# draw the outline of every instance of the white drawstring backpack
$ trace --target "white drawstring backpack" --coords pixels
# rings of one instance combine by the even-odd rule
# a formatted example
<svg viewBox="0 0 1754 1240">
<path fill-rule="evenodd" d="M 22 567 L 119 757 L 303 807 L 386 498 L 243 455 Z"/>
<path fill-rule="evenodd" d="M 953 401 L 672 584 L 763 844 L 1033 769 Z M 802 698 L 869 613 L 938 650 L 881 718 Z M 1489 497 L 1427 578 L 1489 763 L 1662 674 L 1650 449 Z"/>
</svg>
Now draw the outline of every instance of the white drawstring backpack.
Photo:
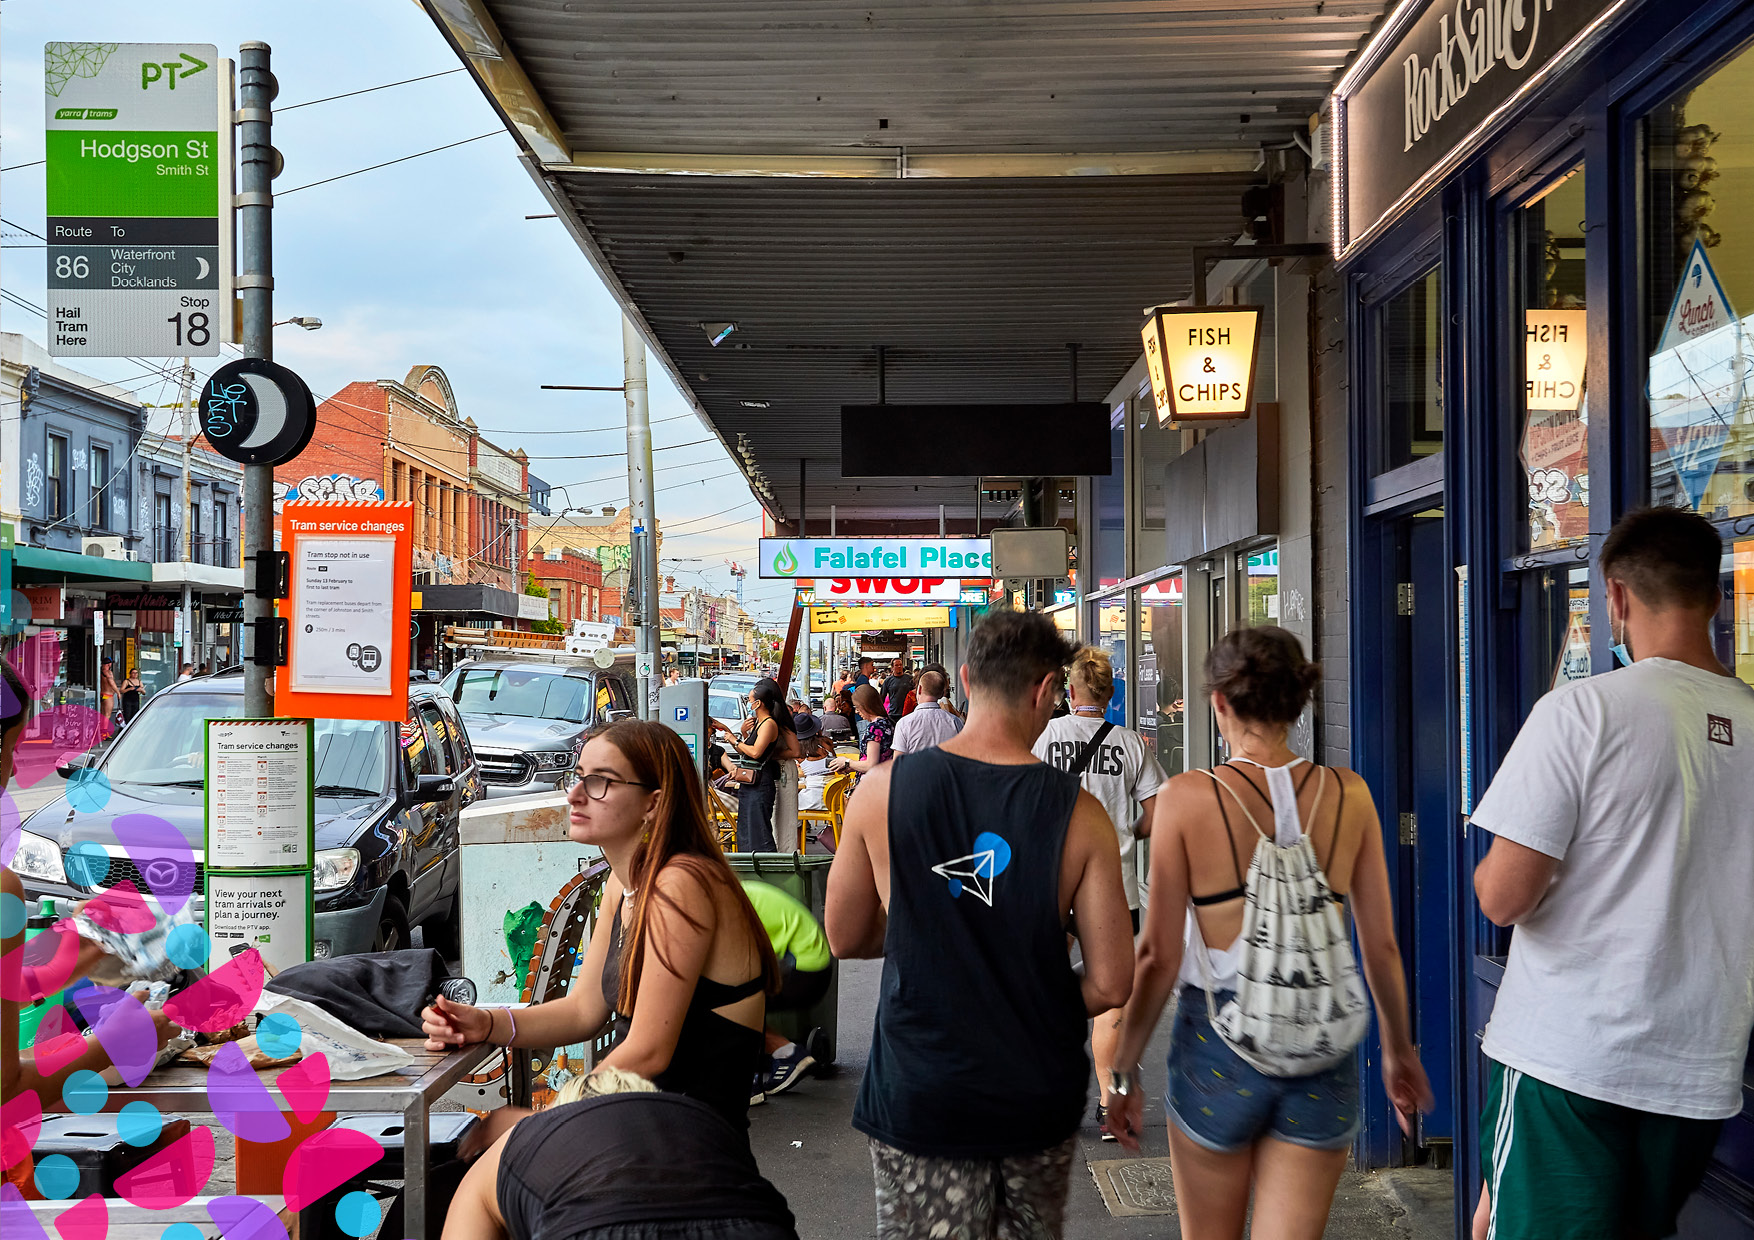
<svg viewBox="0 0 1754 1240">
<path fill-rule="evenodd" d="M 1245 904 L 1236 994 L 1219 1009 L 1214 1002 L 1206 950 L 1197 940 L 1194 948 L 1204 979 L 1211 1024 L 1231 1049 L 1264 1074 L 1283 1078 L 1317 1074 L 1342 1062 L 1367 1033 L 1371 1011 L 1338 899 L 1329 887 L 1309 837 L 1299 823 L 1289 767 L 1265 768 L 1275 814 L 1275 833 L 1266 833 L 1237 793 L 1210 771 L 1205 773 L 1236 802 L 1260 836 L 1243 883 Z M 1322 781 L 1312 808 L 1312 819 L 1325 791 L 1327 769 L 1319 767 Z"/>
</svg>

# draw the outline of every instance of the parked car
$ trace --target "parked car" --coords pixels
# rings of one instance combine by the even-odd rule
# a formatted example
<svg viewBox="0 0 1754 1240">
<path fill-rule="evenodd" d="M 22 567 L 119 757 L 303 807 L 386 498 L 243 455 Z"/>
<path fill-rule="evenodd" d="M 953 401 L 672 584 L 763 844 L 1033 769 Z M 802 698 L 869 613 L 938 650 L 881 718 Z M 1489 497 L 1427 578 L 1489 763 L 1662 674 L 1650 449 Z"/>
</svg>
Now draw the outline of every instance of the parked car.
<svg viewBox="0 0 1754 1240">
<path fill-rule="evenodd" d="M 726 724 L 735 730 L 751 712 L 747 702 L 749 692 L 762 677 L 751 673 L 730 673 L 714 677 L 708 683 L 708 716 Z"/>
<path fill-rule="evenodd" d="M 458 709 L 481 764 L 489 799 L 559 790 L 576 761 L 586 733 L 595 726 L 638 714 L 632 655 L 626 655 L 605 669 L 583 660 L 497 659 L 471 661 L 453 670 L 440 687 Z"/>
<path fill-rule="evenodd" d="M 314 726 L 315 837 L 313 954 L 321 957 L 408 947 L 412 926 L 427 926 L 430 944 L 452 954 L 460 947 L 459 854 L 461 810 L 483 792 L 480 771 L 457 711 L 436 685 L 412 684 L 406 720 L 399 727 L 379 721 L 321 719 Z M 152 814 L 178 828 L 193 853 L 195 912 L 204 909 L 204 720 L 243 714 L 243 678 L 238 669 L 169 686 L 154 696 L 94 765 L 110 782 L 109 800 L 96 812 L 77 811 L 64 794 L 24 821 L 12 865 L 31 899 L 83 900 L 125 879 L 148 891 L 135 858 L 117 843 L 114 820 L 130 814 Z M 86 850 L 70 855 L 74 846 L 90 840 L 111 856 L 106 873 L 96 873 Z"/>
</svg>

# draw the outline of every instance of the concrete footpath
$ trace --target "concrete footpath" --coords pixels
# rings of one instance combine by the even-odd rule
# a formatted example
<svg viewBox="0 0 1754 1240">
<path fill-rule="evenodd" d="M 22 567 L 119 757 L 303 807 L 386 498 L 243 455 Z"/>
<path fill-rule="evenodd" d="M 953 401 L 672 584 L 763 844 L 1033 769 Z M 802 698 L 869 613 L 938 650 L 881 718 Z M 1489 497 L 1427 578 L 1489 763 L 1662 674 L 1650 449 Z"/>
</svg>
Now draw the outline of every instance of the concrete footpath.
<svg viewBox="0 0 1754 1240">
<path fill-rule="evenodd" d="M 875 1220 L 867 1139 L 850 1127 L 850 1117 L 869 1046 L 881 969 L 879 960 L 841 964 L 837 1068 L 829 1079 L 810 1078 L 751 1111 L 751 1140 L 761 1169 L 789 1199 L 802 1240 L 827 1240 L 874 1234 Z M 1346 1173 L 1325 1235 L 1352 1240 L 1434 1240 L 1451 1235 L 1449 1196 L 1443 1186 L 1449 1174 L 1419 1170 L 1378 1175 Z M 1110 1212 L 1089 1165 L 1136 1157 L 1098 1139 L 1091 1106 L 1080 1141 L 1082 1157 L 1074 1164 L 1068 1208 L 1066 1240 L 1169 1240 L 1182 1234 L 1173 1213 L 1116 1217 Z M 1168 1157 L 1161 1094 L 1166 1035 L 1160 1034 L 1147 1056 L 1147 1138 L 1137 1158 Z M 1167 1196 L 1167 1166 L 1130 1168 L 1120 1178 L 1134 1205 L 1162 1207 Z M 1392 1192 L 1392 1177 L 1416 1178 L 1423 1193 Z"/>
</svg>

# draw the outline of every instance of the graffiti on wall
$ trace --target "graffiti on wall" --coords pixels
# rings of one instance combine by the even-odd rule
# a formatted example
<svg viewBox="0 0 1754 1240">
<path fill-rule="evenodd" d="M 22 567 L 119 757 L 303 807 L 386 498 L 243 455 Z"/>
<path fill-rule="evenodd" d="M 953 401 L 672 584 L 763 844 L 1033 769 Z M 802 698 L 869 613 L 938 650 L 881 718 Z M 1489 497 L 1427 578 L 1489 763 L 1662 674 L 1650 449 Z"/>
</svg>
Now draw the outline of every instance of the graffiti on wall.
<svg viewBox="0 0 1754 1240">
<path fill-rule="evenodd" d="M 24 506 L 28 510 L 35 510 L 41 502 L 44 477 L 39 454 L 32 452 L 26 461 Z"/>
<path fill-rule="evenodd" d="M 297 500 L 307 502 L 331 500 L 383 500 L 385 496 L 382 487 L 375 481 L 350 475 L 332 474 L 307 476 L 296 483 L 277 483 L 277 501 Z"/>
</svg>

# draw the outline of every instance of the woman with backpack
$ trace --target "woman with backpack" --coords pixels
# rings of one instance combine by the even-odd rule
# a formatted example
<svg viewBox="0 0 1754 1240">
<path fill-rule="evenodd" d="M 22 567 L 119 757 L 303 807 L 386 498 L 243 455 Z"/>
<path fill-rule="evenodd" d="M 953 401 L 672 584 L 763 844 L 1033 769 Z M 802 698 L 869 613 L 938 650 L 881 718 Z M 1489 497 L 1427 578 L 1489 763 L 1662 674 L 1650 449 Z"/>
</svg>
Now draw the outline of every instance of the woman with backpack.
<svg viewBox="0 0 1754 1240">
<path fill-rule="evenodd" d="M 1380 825 L 1368 788 L 1354 771 L 1314 766 L 1290 751 L 1286 737 L 1320 677 L 1294 635 L 1276 626 L 1232 631 L 1212 647 L 1204 667 L 1213 709 L 1232 758 L 1216 769 L 1177 775 L 1158 796 L 1151 837 L 1152 898 L 1113 1062 L 1136 1066 L 1170 995 L 1180 992 L 1168 1062 L 1169 1145 L 1183 1235 L 1192 1240 L 1241 1237 L 1253 1195 L 1255 1236 L 1319 1238 L 1361 1117 L 1356 1045 L 1368 1029 L 1369 1009 L 1342 910 L 1350 905 L 1379 1022 L 1385 1090 L 1408 1132 L 1414 1112 L 1432 1106 L 1431 1090 L 1413 1042 Z M 1137 1147 L 1143 1100 L 1139 1068 L 1115 1068 L 1108 1125 L 1129 1150 Z"/>
</svg>

